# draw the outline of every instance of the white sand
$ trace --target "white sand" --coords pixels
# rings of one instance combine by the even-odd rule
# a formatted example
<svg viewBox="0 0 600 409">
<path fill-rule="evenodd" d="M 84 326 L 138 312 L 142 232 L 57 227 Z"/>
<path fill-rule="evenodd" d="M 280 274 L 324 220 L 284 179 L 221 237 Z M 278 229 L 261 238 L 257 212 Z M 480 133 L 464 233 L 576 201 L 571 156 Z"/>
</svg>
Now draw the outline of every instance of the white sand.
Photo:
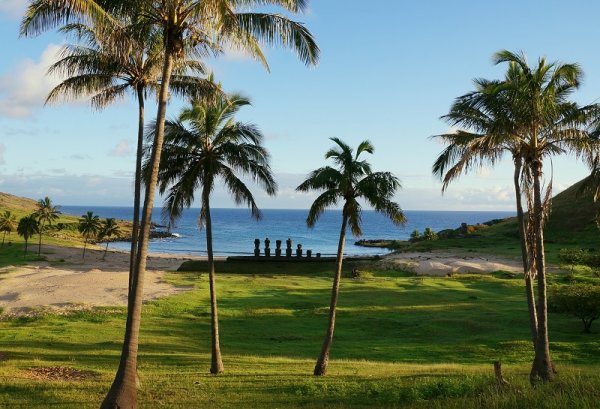
<svg viewBox="0 0 600 409">
<path fill-rule="evenodd" d="M 522 266 L 518 260 L 508 260 L 494 257 L 482 256 L 475 257 L 464 255 L 459 255 L 437 252 L 429 252 L 427 253 L 399 253 L 386 256 L 382 262 L 389 268 L 392 267 L 401 268 L 414 272 L 419 275 L 431 275 L 442 276 L 451 273 L 488 273 L 498 271 L 522 272 Z"/>
<path fill-rule="evenodd" d="M 82 249 L 51 246 L 42 246 L 42 254 L 47 257 L 47 261 L 30 263 L 25 266 L 9 266 L 0 269 L 0 305 L 6 314 L 15 314 L 24 313 L 33 308 L 42 308 L 52 310 L 79 309 L 97 306 L 125 306 L 127 301 L 129 254 L 124 252 L 109 251 L 106 256 L 106 261 L 102 260 L 103 251 L 88 248 L 84 261 L 82 257 Z M 144 285 L 144 297 L 145 301 L 177 293 L 188 289 L 175 287 L 160 280 L 166 271 L 176 270 L 186 259 L 170 255 L 160 256 L 154 255 L 148 258 L 148 265 Z"/>
</svg>

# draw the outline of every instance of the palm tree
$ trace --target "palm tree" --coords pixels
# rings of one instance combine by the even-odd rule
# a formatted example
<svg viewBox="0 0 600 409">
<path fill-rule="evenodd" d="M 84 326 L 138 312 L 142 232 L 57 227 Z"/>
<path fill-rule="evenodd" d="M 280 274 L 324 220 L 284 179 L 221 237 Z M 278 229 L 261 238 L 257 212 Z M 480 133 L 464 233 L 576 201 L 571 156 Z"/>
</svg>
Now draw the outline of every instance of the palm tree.
<svg viewBox="0 0 600 409">
<path fill-rule="evenodd" d="M 24 257 L 27 255 L 28 247 L 28 241 L 31 236 L 39 232 L 39 223 L 35 214 L 31 214 L 20 219 L 17 228 L 17 233 L 24 238 L 25 242 Z"/>
<path fill-rule="evenodd" d="M 528 257 L 523 257 L 524 271 L 530 271 L 529 276 L 537 275 L 537 304 L 534 317 L 530 321 L 536 328 L 531 332 L 535 337 L 535 356 L 530 377 L 532 383 L 539 379 L 546 381 L 553 379 L 555 373 L 549 350 L 545 263 L 544 254 L 543 229 L 549 210 L 552 184 L 550 180 L 544 192 L 542 188 L 543 159 L 556 154 L 571 153 L 589 158 L 589 153 L 598 150 L 597 143 L 589 136 L 588 127 L 598 116 L 598 105 L 579 106 L 567 100 L 571 93 L 578 88 L 582 70 L 575 64 L 546 63 L 545 59 L 539 59 L 536 68 L 530 68 L 524 55 L 502 50 L 494 56 L 496 64 L 507 62 L 509 66 L 504 80 L 495 83 L 482 90 L 490 96 L 477 95 L 482 89 L 477 90 L 472 101 L 462 106 L 460 98 L 447 117 L 454 124 L 465 126 L 470 131 L 459 131 L 455 136 L 447 135 L 442 136 L 450 145 L 440 156 L 434 166 L 434 173 L 442 175 L 451 163 L 456 162 L 446 173 L 445 184 L 476 164 L 493 163 L 506 151 L 512 154 L 515 165 L 514 179 L 517 201 L 517 210 L 523 213 L 520 200 L 522 188 L 528 201 L 528 221 L 518 220 L 522 238 L 522 250 Z"/>
<path fill-rule="evenodd" d="M 340 283 L 347 226 L 349 225 L 352 233 L 357 236 L 362 235 L 361 224 L 361 206 L 358 200 L 363 199 L 377 211 L 390 218 L 393 223 L 399 225 L 405 223 L 405 217 L 399 205 L 391 200 L 394 195 L 401 187 L 398 179 L 389 172 L 372 172 L 370 164 L 364 160 L 359 160 L 360 155 L 364 152 L 373 154 L 374 149 L 369 141 L 364 141 L 359 144 L 355 154 L 352 148 L 337 138 L 330 138 L 337 146 L 329 150 L 325 155 L 325 159 L 333 159 L 336 167 L 325 166 L 310 173 L 305 181 L 300 184 L 296 190 L 302 192 L 314 190 L 323 191 L 315 200 L 310 209 L 307 218 L 307 225 L 312 228 L 327 207 L 336 205 L 338 201 L 343 200 L 342 221 L 336 259 L 336 268 L 331 295 L 328 327 L 319 357 L 314 370 L 314 375 L 320 376 L 326 374 L 333 337 Z"/>
<path fill-rule="evenodd" d="M 82 235 L 84 239 L 83 255 L 82 256 L 83 260 L 85 257 L 85 253 L 87 244 L 90 239 L 97 236 L 101 228 L 101 224 L 98 216 L 91 211 L 89 211 L 79 219 L 78 230 Z"/>
<path fill-rule="evenodd" d="M 100 240 L 107 239 L 105 251 L 101 260 L 105 260 L 109 243 L 110 237 L 120 234 L 120 229 L 115 219 L 116 218 L 106 218 L 100 227 L 98 237 Z"/>
<path fill-rule="evenodd" d="M 58 209 L 58 206 L 54 206 L 50 198 L 46 196 L 44 199 L 40 199 L 37 203 L 37 209 L 34 213 L 38 220 L 39 224 L 39 237 L 38 252 L 38 256 L 41 255 L 41 251 L 42 233 L 44 229 L 46 224 L 51 225 L 54 221 L 58 219 L 61 213 Z"/>
<path fill-rule="evenodd" d="M 442 192 L 446 191 L 451 182 L 474 167 L 492 166 L 506 153 L 510 154 L 514 163 L 513 182 L 515 193 L 518 227 L 520 242 L 532 341 L 534 348 L 537 337 L 537 320 L 533 282 L 535 278 L 535 270 L 528 248 L 532 246 L 528 239 L 525 216 L 522 201 L 523 194 L 529 191 L 525 186 L 530 179 L 523 174 L 522 142 L 514 135 L 519 125 L 516 118 L 510 113 L 515 110 L 510 105 L 515 101 L 503 87 L 502 81 L 489 81 L 477 78 L 474 82 L 476 90 L 457 98 L 447 115 L 441 117 L 452 126 L 459 126 L 463 128 L 455 132 L 434 136 L 448 145 L 438 157 L 433 165 L 432 172 L 443 180 Z"/>
<path fill-rule="evenodd" d="M 219 53 L 221 45 L 229 45 L 244 50 L 267 66 L 265 58 L 260 48 L 260 42 L 270 45 L 281 44 L 295 50 L 302 61 L 307 64 L 314 64 L 318 61 L 319 50 L 311 34 L 302 24 L 295 22 L 280 14 L 250 12 L 253 7 L 266 5 L 279 6 L 292 13 L 302 12 L 308 8 L 308 0 L 165 0 L 160 2 L 151 0 L 64 0 L 59 2 L 52 0 L 32 0 L 21 23 L 21 35 L 35 35 L 59 25 L 87 19 L 106 33 L 117 25 L 111 14 L 133 14 L 143 16 L 143 23 L 157 28 L 162 33 L 164 58 L 159 90 L 155 138 L 152 145 L 150 176 L 145 194 L 141 219 L 138 245 L 128 305 L 128 314 L 121 358 L 115 379 L 103 403 L 102 408 L 137 407 L 137 392 L 135 382 L 139 331 L 144 277 L 152 211 L 164 136 L 164 129 L 171 75 L 176 61 L 188 53 L 200 58 L 214 52 Z"/>
<path fill-rule="evenodd" d="M 233 94 L 211 103 L 194 102 L 191 107 L 183 109 L 177 120 L 165 122 L 165 139 L 158 178 L 160 194 L 168 191 L 164 211 L 171 224 L 182 215 L 182 210 L 192 204 L 196 188 L 201 190 L 201 209 L 199 217 L 199 225 L 206 228 L 206 241 L 209 270 L 212 348 L 210 373 L 217 374 L 224 372 L 220 350 L 215 272 L 213 253 L 212 226 L 210 207 L 210 195 L 220 179 L 232 195 L 237 204 L 245 203 L 250 207 L 253 218 L 260 218 L 260 212 L 250 190 L 238 176 L 250 176 L 262 186 L 268 194 L 273 195 L 276 191 L 276 185 L 269 166 L 269 155 L 261 145 L 264 136 L 255 125 L 233 121 L 240 108 L 250 104 L 249 99 Z M 145 165 L 146 172 L 151 165 L 148 158 Z M 154 136 L 152 131 L 148 137 Z"/>
<path fill-rule="evenodd" d="M 98 109 L 104 108 L 131 91 L 138 103 L 138 127 L 134 190 L 133 222 L 130 258 L 130 284 L 136 252 L 139 227 L 139 214 L 141 198 L 141 170 L 145 109 L 145 100 L 150 92 L 156 93 L 159 89 L 162 60 L 162 37 L 151 27 L 140 28 L 135 24 L 122 21 L 123 29 L 119 31 L 119 44 L 129 52 L 114 50 L 110 46 L 115 40 L 115 34 L 109 36 L 94 27 L 82 24 L 68 24 L 60 30 L 70 34 L 74 33 L 81 44 L 64 46 L 62 50 L 62 58 L 50 67 L 49 74 L 58 74 L 67 78 L 53 89 L 47 97 L 47 103 L 56 101 L 61 97 L 72 99 L 91 96 L 91 105 Z M 189 71 L 198 74 L 204 74 L 204 66 L 196 60 L 182 59 L 177 61 L 171 80 L 170 90 L 172 94 L 198 98 L 210 95 L 216 91 L 212 83 L 196 76 L 185 75 Z"/>
<path fill-rule="evenodd" d="M 4 213 L 0 214 L 0 231 L 3 231 L 2 247 L 4 246 L 5 238 L 7 233 L 9 234 L 14 231 L 15 231 L 17 226 L 16 215 L 12 214 L 12 212 L 7 209 Z"/>
</svg>

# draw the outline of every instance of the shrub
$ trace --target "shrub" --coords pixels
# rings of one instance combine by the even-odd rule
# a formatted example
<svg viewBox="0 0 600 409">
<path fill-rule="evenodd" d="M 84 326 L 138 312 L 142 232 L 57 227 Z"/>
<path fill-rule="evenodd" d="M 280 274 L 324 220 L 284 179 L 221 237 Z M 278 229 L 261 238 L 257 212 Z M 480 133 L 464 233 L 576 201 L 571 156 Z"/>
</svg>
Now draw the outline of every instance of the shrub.
<svg viewBox="0 0 600 409">
<path fill-rule="evenodd" d="M 573 284 L 571 285 L 555 286 L 551 288 L 548 301 L 549 309 L 552 312 L 569 314 L 581 319 L 584 326 L 584 332 L 589 334 L 592 322 L 600 317 L 600 286 L 589 284 Z"/>
<path fill-rule="evenodd" d="M 562 263 L 571 265 L 571 274 L 573 272 L 575 265 L 585 264 L 589 256 L 587 251 L 583 249 L 579 248 L 564 248 L 559 250 L 559 259 Z"/>
</svg>

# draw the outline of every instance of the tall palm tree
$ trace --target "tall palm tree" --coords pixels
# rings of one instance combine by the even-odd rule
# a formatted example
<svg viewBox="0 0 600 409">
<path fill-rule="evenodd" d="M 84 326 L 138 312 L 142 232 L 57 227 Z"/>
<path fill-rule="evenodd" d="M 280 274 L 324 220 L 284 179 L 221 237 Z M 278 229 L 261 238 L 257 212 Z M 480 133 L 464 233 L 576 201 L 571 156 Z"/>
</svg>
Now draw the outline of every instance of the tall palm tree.
<svg viewBox="0 0 600 409">
<path fill-rule="evenodd" d="M 102 223 L 99 230 L 98 237 L 100 240 L 107 239 L 106 244 L 105 250 L 103 255 L 102 260 L 105 260 L 108 248 L 109 243 L 108 239 L 109 239 L 113 236 L 120 234 L 120 229 L 115 219 L 116 218 L 106 218 Z"/>
<path fill-rule="evenodd" d="M 361 206 L 358 200 L 363 199 L 378 212 L 384 214 L 395 224 L 400 225 L 404 223 L 406 219 L 399 205 L 392 201 L 393 196 L 401 187 L 398 179 L 389 172 L 372 172 L 370 164 L 365 160 L 359 160 L 361 153 L 373 153 L 374 149 L 369 141 L 360 142 L 355 154 L 352 148 L 337 138 L 330 138 L 337 146 L 331 149 L 326 153 L 325 158 L 333 160 L 337 167 L 325 166 L 310 173 L 305 181 L 297 187 L 297 191 L 304 192 L 313 190 L 322 191 L 310 208 L 307 218 L 307 225 L 312 228 L 327 207 L 336 205 L 339 201 L 343 201 L 342 220 L 336 259 L 336 268 L 331 295 L 328 326 L 321 352 L 314 369 L 314 375 L 320 376 L 326 374 L 333 337 L 340 283 L 347 226 L 349 225 L 352 233 L 357 236 L 362 234 L 361 225 Z"/>
<path fill-rule="evenodd" d="M 119 44 L 128 51 L 111 49 L 111 43 L 115 41 L 115 34 L 107 35 L 95 27 L 82 24 L 68 24 L 60 30 L 66 33 L 75 35 L 79 44 L 64 46 L 61 53 L 62 58 L 50 67 L 49 74 L 57 74 L 67 78 L 54 88 L 47 97 L 46 103 L 56 102 L 59 98 L 74 99 L 89 96 L 93 107 L 101 110 L 129 92 L 136 98 L 138 107 L 138 128 L 135 173 L 132 235 L 130 257 L 130 285 L 134 261 L 136 256 L 139 225 L 139 216 L 141 197 L 141 169 L 145 115 L 145 101 L 149 93 L 155 93 L 159 90 L 162 61 L 162 39 L 159 32 L 151 27 L 142 27 L 130 22 L 135 16 L 129 16 L 126 21 L 122 21 L 123 29 L 119 30 Z M 216 91 L 213 83 L 197 76 L 186 75 L 188 71 L 198 75 L 204 74 L 204 68 L 201 62 L 191 59 L 182 59 L 177 61 L 171 80 L 171 94 L 198 98 L 210 96 Z"/>
<path fill-rule="evenodd" d="M 524 55 L 502 50 L 494 56 L 496 64 L 507 62 L 509 66 L 504 79 L 483 90 L 490 95 L 481 98 L 481 89 L 463 99 L 475 98 L 462 106 L 460 98 L 447 117 L 452 124 L 467 127 L 467 131 L 460 131 L 454 135 L 441 135 L 449 145 L 434 164 L 434 173 L 441 175 L 448 169 L 445 178 L 445 184 L 476 164 L 495 163 L 505 151 L 511 152 L 515 166 L 514 180 L 517 200 L 517 210 L 522 214 L 520 185 L 528 201 L 528 221 L 519 220 L 523 252 L 528 254 L 523 257 L 524 271 L 537 275 L 537 301 L 535 317 L 529 321 L 536 326 L 533 330 L 535 355 L 530 376 L 531 383 L 538 379 L 545 381 L 551 380 L 555 373 L 549 350 L 543 227 L 549 211 L 552 184 L 550 179 L 544 192 L 542 188 L 543 159 L 558 154 L 571 153 L 589 158 L 589 153 L 599 148 L 588 132 L 589 126 L 598 116 L 598 105 L 579 106 L 568 99 L 572 92 L 578 88 L 582 70 L 575 64 L 546 63 L 545 59 L 539 59 L 536 68 L 530 68 Z"/>
<path fill-rule="evenodd" d="M 46 225 L 51 225 L 54 221 L 58 219 L 61 213 L 58 209 L 58 206 L 54 206 L 50 198 L 46 196 L 44 199 L 38 200 L 37 205 L 37 209 L 34 213 L 38 219 L 39 225 L 39 235 L 38 252 L 38 256 L 41 255 L 41 251 L 42 233 Z"/>
<path fill-rule="evenodd" d="M 1 246 L 3 247 L 4 245 L 6 235 L 11 233 L 11 232 L 15 231 L 17 226 L 16 215 L 12 214 L 12 212 L 7 209 L 4 213 L 0 214 L 0 231 L 3 232 L 3 237 Z"/>
<path fill-rule="evenodd" d="M 447 115 L 441 117 L 452 126 L 460 126 L 461 130 L 451 133 L 434 136 L 447 145 L 433 165 L 432 172 L 443 180 L 442 192 L 446 191 L 451 181 L 475 167 L 492 166 L 506 153 L 510 154 L 514 163 L 513 182 L 515 193 L 518 226 L 529 316 L 532 340 L 534 347 L 537 337 L 537 320 L 533 282 L 535 275 L 535 270 L 528 250 L 531 246 L 526 226 L 525 214 L 522 201 L 523 194 L 529 191 L 525 186 L 530 179 L 524 175 L 522 148 L 522 141 L 515 137 L 519 125 L 518 120 L 511 112 L 515 110 L 512 105 L 515 100 L 504 88 L 502 81 L 490 81 L 482 79 L 474 79 L 476 90 L 457 98 Z"/>
<path fill-rule="evenodd" d="M 220 52 L 220 45 L 229 45 L 244 50 L 267 66 L 259 44 L 275 45 L 280 44 L 293 49 L 305 64 L 314 64 L 318 61 L 319 50 L 311 34 L 304 26 L 280 14 L 250 12 L 253 7 L 267 5 L 278 6 L 293 14 L 307 10 L 309 0 L 209 0 L 205 1 L 185 0 L 61 0 L 32 0 L 21 23 L 21 35 L 30 36 L 74 21 L 89 20 L 106 32 L 117 26 L 111 14 L 136 14 L 144 17 L 142 23 L 154 26 L 162 33 L 164 54 L 158 103 L 155 138 L 152 145 L 150 178 L 144 196 L 144 202 L 140 225 L 139 239 L 128 304 L 128 314 L 121 358 L 115 379 L 102 405 L 103 408 L 137 407 L 137 392 L 135 383 L 139 332 L 144 277 L 152 211 L 164 136 L 164 128 L 171 76 L 176 60 L 183 58 L 186 52 L 200 58 L 212 52 Z"/>
<path fill-rule="evenodd" d="M 31 214 L 20 219 L 17 228 L 17 233 L 25 239 L 24 258 L 27 254 L 28 248 L 28 241 L 30 237 L 39 232 L 39 223 L 35 214 Z"/>
<path fill-rule="evenodd" d="M 270 196 L 276 193 L 276 183 L 273 178 L 269 164 L 269 155 L 262 145 L 263 135 L 255 125 L 235 121 L 234 117 L 240 108 L 251 103 L 247 98 L 233 94 L 212 103 L 203 103 L 195 102 L 191 107 L 183 109 L 177 120 L 165 122 L 165 139 L 158 178 L 159 189 L 161 194 L 168 192 L 164 209 L 166 215 L 171 223 L 181 216 L 182 210 L 192 204 L 197 188 L 201 193 L 201 209 L 199 217 L 199 226 L 205 227 L 210 289 L 212 348 L 210 373 L 215 374 L 223 373 L 224 369 L 221 356 L 219 334 L 217 300 L 215 281 L 215 269 L 213 253 L 212 224 L 210 208 L 210 197 L 219 179 L 229 191 L 237 204 L 245 203 L 250 207 L 252 216 L 258 219 L 261 215 L 251 192 L 239 176 L 251 176 Z M 144 167 L 148 170 L 150 165 L 148 157 Z M 153 130 L 149 136 L 154 137 Z"/>
<path fill-rule="evenodd" d="M 87 244 L 90 239 L 97 236 L 100 231 L 101 227 L 99 216 L 94 214 L 91 210 L 86 213 L 79 220 L 78 226 L 78 230 L 82 235 L 84 239 L 83 255 L 82 256 L 83 260 L 85 257 L 85 253 Z"/>
</svg>

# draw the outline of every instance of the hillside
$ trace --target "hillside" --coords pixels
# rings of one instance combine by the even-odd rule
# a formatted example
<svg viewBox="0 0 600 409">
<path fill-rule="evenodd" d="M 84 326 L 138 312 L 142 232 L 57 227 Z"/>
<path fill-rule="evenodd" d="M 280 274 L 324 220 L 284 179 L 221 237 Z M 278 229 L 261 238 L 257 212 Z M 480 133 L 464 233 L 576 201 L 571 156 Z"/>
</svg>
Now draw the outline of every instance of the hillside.
<svg viewBox="0 0 600 409">
<path fill-rule="evenodd" d="M 600 231 L 596 224 L 596 212 L 600 206 L 594 202 L 591 194 L 578 194 L 582 180 L 554 197 L 552 201 L 552 211 L 545 229 L 546 255 L 550 263 L 558 263 L 558 252 L 561 248 L 578 247 L 589 249 L 593 251 L 600 250 Z M 394 242 L 391 247 L 403 251 L 415 251 L 448 250 L 471 253 L 491 254 L 516 258 L 520 257 L 520 246 L 518 236 L 518 230 L 516 217 L 512 217 L 491 225 L 484 224 L 475 226 L 469 226 L 469 234 L 462 234 L 460 228 L 440 232 L 440 239 L 435 241 L 422 241 L 414 243 L 402 242 Z"/>
<path fill-rule="evenodd" d="M 30 213 L 36 209 L 36 201 L 32 199 L 20 197 L 5 193 L 0 192 L 0 210 L 10 210 L 16 213 L 23 214 Z"/>
<path fill-rule="evenodd" d="M 43 236 L 45 236 L 44 243 L 78 247 L 82 245 L 82 238 L 77 229 L 79 220 L 77 216 L 66 215 L 62 214 L 52 225 L 46 227 Z M 18 219 L 35 211 L 37 207 L 37 201 L 32 199 L 16 196 L 6 193 L 0 192 L 0 213 L 8 209 L 15 214 Z M 129 240 L 131 237 L 132 223 L 129 221 L 117 220 L 121 233 L 111 239 L 115 240 Z M 21 243 L 22 239 L 14 233 L 9 236 L 10 241 L 16 243 Z"/>
</svg>

